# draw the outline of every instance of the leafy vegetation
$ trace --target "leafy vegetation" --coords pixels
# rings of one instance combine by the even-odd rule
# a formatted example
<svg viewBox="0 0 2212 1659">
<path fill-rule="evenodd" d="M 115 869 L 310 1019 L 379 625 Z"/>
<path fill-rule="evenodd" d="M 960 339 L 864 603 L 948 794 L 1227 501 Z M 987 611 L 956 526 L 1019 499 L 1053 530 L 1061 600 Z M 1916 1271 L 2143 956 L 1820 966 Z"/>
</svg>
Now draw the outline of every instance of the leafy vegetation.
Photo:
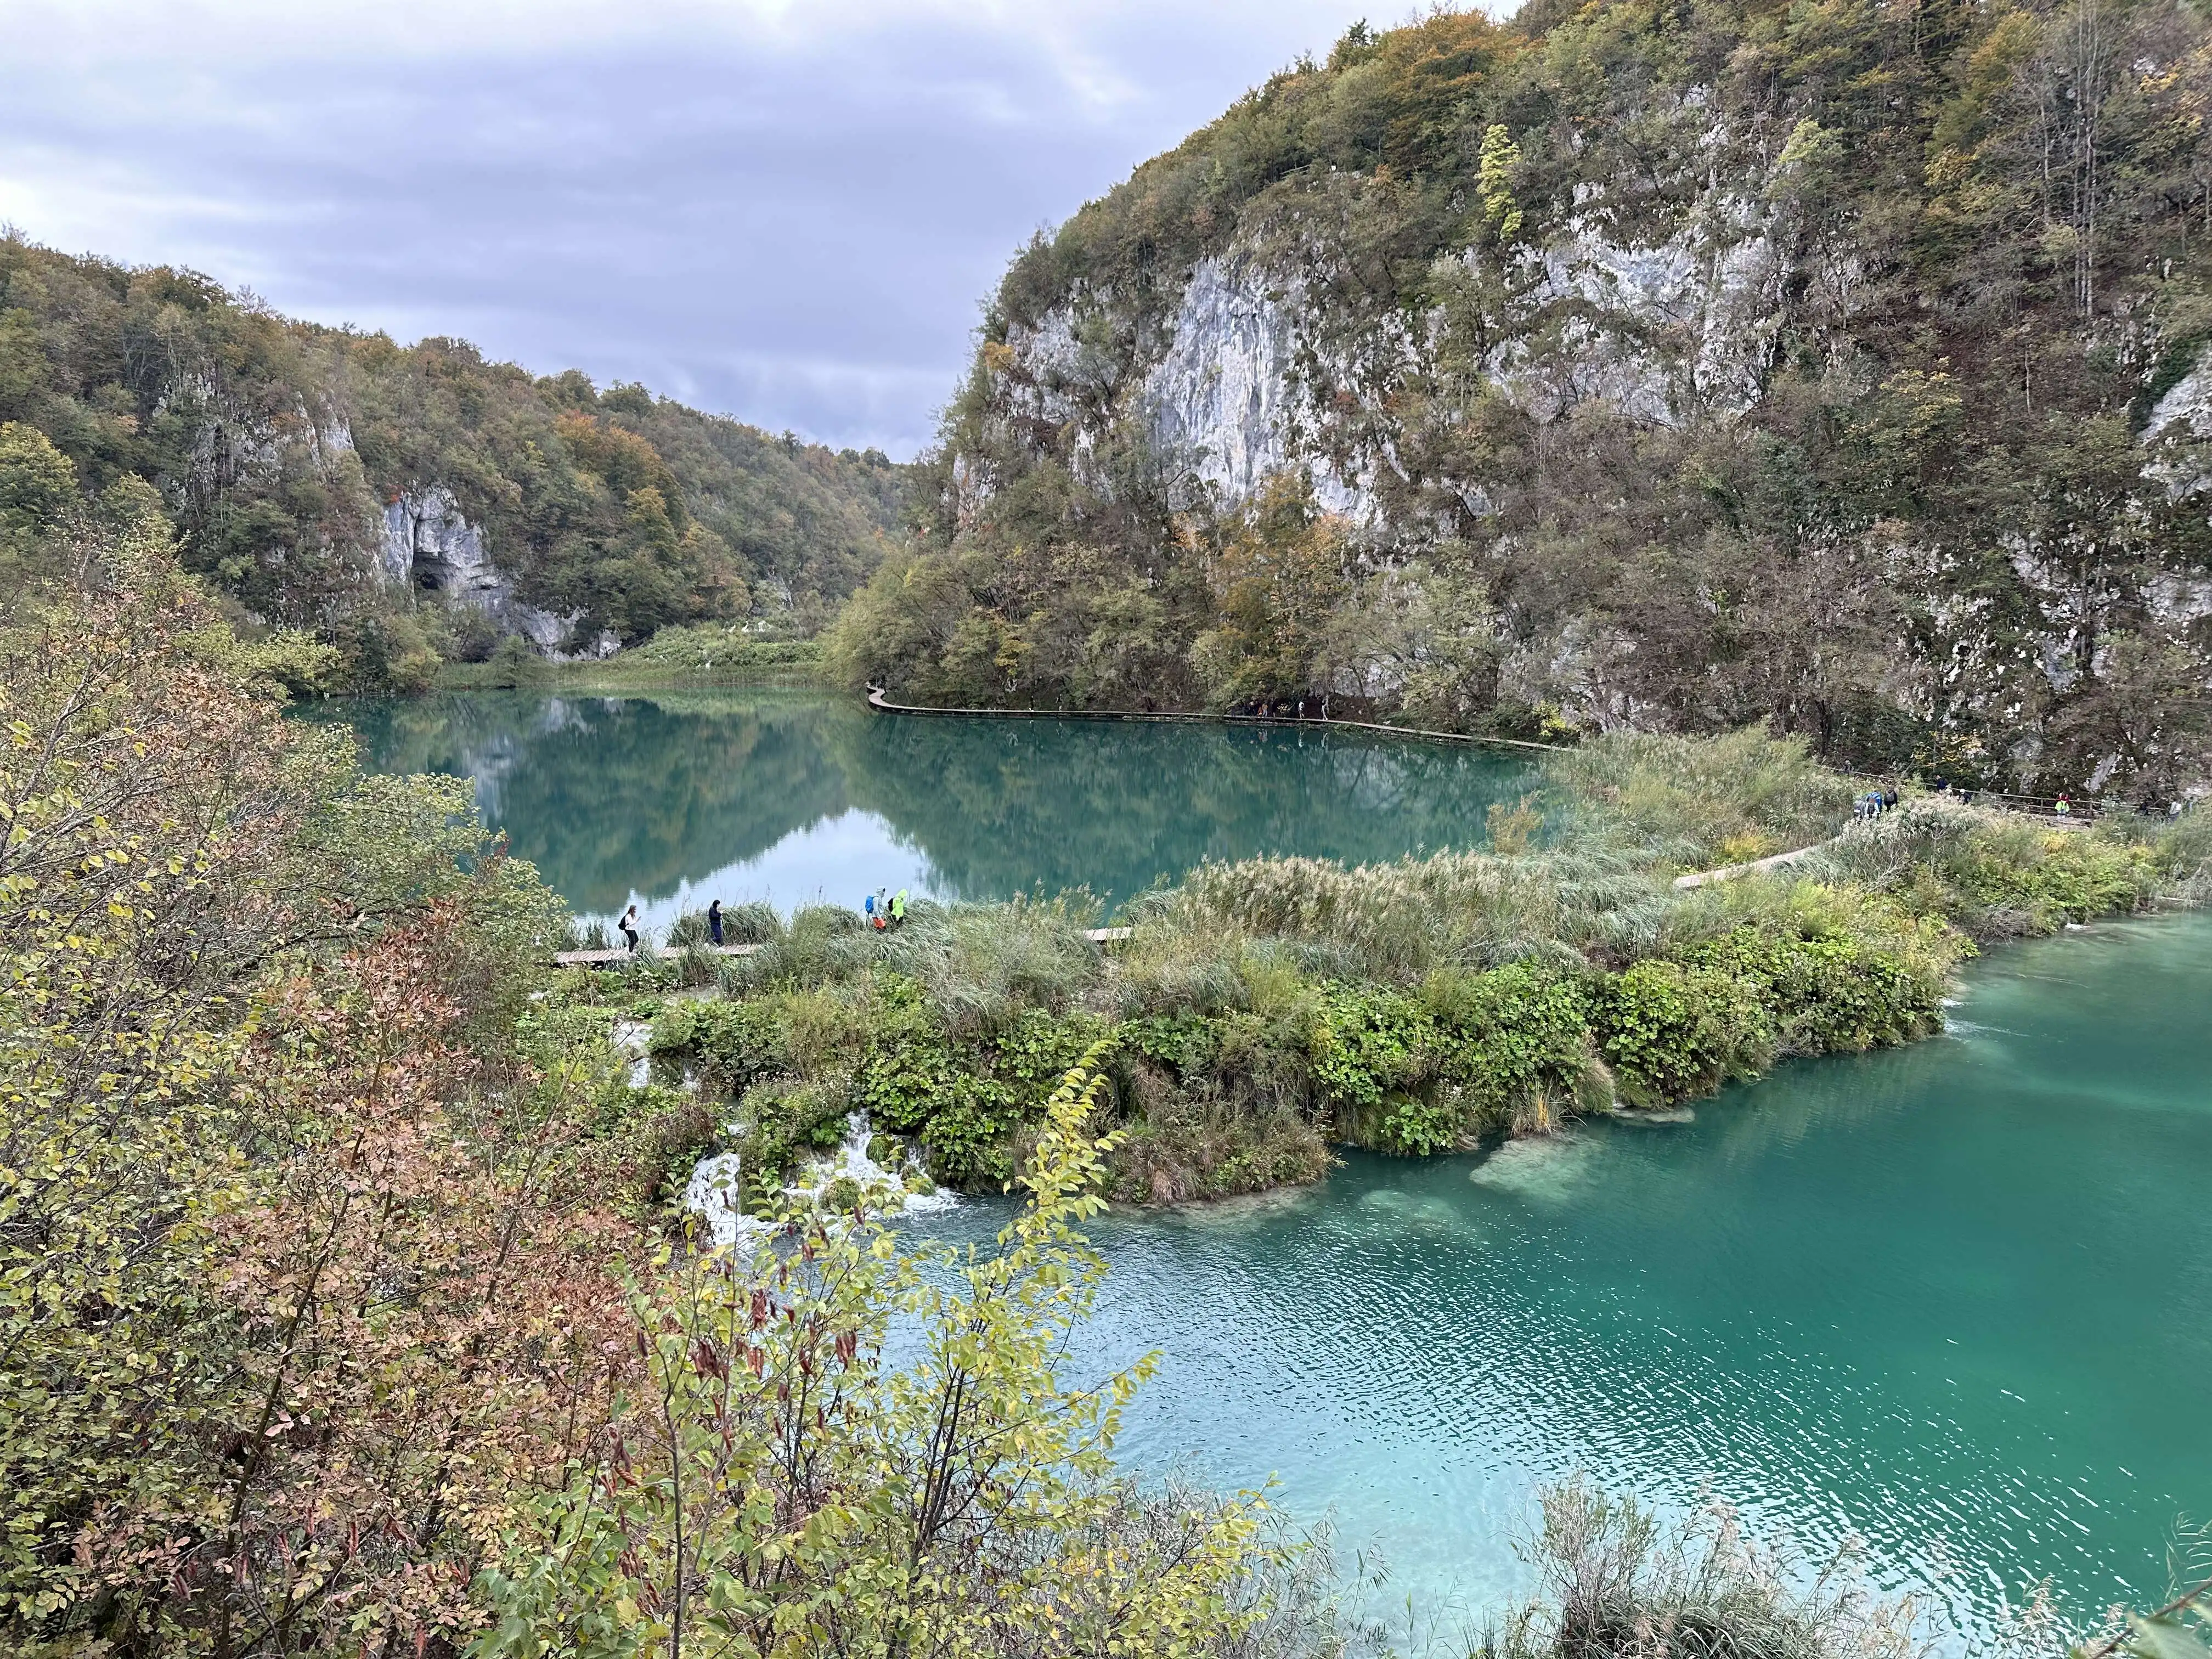
<svg viewBox="0 0 2212 1659">
<path fill-rule="evenodd" d="M 1192 1499 L 1146 1493 L 1115 1475 L 1109 1457 L 1125 1403 L 1153 1366 L 1150 1358 L 1091 1388 L 1069 1389 L 1057 1373 L 1065 1335 L 1089 1310 L 1104 1267 L 1074 1229 L 1097 1209 L 1102 1142 L 1085 1129 L 1097 1082 L 1079 1067 L 1051 1096 L 1024 1184 L 1031 1200 L 989 1254 L 915 1253 L 867 1220 L 832 1225 L 817 1212 L 791 1213 L 797 1244 L 702 1256 L 664 1249 L 653 1291 L 639 1292 L 634 1316 L 647 1340 L 638 1400 L 616 1412 L 604 1453 L 510 1540 L 508 1562 L 485 1578 L 494 1622 L 473 1649 L 480 1656 L 840 1652 L 988 1655 L 1036 1651 L 1042 1642 L 1075 1651 L 1164 1656 L 1229 1650 L 1267 1620 L 1273 1544 L 1256 1498 Z M 884 1358 L 894 1320 L 920 1322 L 920 1358 L 896 1370 Z"/>
<path fill-rule="evenodd" d="M 1365 1637 L 1334 1613 L 1325 1557 L 1261 1500 L 1134 1484 L 1110 1462 L 1121 1411 L 1151 1364 L 1086 1382 L 1061 1369 L 1103 1270 L 1077 1230 L 1111 1195 L 1158 1202 L 1311 1178 L 1336 1137 L 1411 1154 L 1553 1127 L 1576 1111 L 1678 1097 L 1777 1056 L 1903 1040 L 1924 1029 L 1968 928 L 1996 933 L 2199 892 L 2211 848 L 2201 826 L 2052 836 L 1941 799 L 1852 828 L 1801 873 L 1678 890 L 1663 851 L 1637 862 L 1604 825 L 1650 792 L 1577 795 L 1566 814 L 1597 846 L 1351 870 L 1297 860 L 1211 867 L 1142 902 L 1128 945 L 1102 956 L 1080 899 L 915 910 L 902 928 L 867 930 L 849 912 L 732 910 L 726 927 L 762 948 L 724 963 L 680 948 L 624 976 L 550 973 L 560 907 L 448 779 L 362 777 L 331 727 L 279 718 L 284 690 L 329 654 L 303 635 L 242 638 L 177 560 L 158 509 L 61 548 L 36 544 L 0 613 L 0 1644 L 27 1658 L 450 1655 L 1095 1651 L 1243 1659 L 1344 1655 Z M 1512 1616 L 1487 1649 L 1537 1658 L 1747 1644 L 1815 1658 L 1889 1650 L 1893 1611 L 1824 1577 L 1809 1596 L 1722 1526 L 1672 1534 L 1578 1488 L 1547 1502 L 1547 1600 Z M 953 1180 L 1023 1182 L 1030 1200 L 993 1249 L 952 1256 L 901 1243 L 854 1181 L 797 1204 L 776 1177 L 845 1133 L 853 1107 L 874 1113 L 882 1163 L 911 1152 Z M 702 1250 L 675 1200 L 734 1115 L 769 1237 Z M 1803 751 L 1735 740 L 1705 769 L 1789 780 Z M 2192 1629 L 2185 1600 L 2120 1638 L 2167 1659 Z M 1795 785 L 1744 806 L 1743 821 L 1778 831 L 1806 808 Z M 1576 777 L 1633 782 L 1635 748 Z M 651 1077 L 632 1075 L 634 1023 L 650 1019 Z"/>
<path fill-rule="evenodd" d="M 858 593 L 833 642 L 839 672 L 924 701 L 1013 706 L 1230 707 L 1285 702 L 1506 736 L 1637 726 L 1707 734 L 1761 722 L 1838 762 L 2164 802 L 2201 777 L 2209 750 L 2201 360 L 2206 338 L 2212 52 L 2200 14 L 2149 3 L 2049 0 L 1928 10 L 1707 0 L 1674 9 L 1534 0 L 1507 21 L 1441 11 L 1388 33 L 1353 28 L 1323 60 L 1301 60 L 1019 254 L 998 289 L 972 370 L 920 479 L 921 539 Z"/>
<path fill-rule="evenodd" d="M 997 1251 L 943 1276 L 875 1227 L 793 1216 L 787 1248 L 707 1254 L 672 1222 L 671 1200 L 720 1129 L 708 1100 L 789 1070 L 786 1128 L 818 1121 L 823 1070 L 851 1037 L 831 998 L 793 990 L 775 1008 L 696 1000 L 661 1013 L 662 1030 L 711 1074 L 707 1095 L 632 1079 L 605 1006 L 546 994 L 544 957 L 563 923 L 553 895 L 479 827 L 465 786 L 447 778 L 361 777 L 332 728 L 279 718 L 284 678 L 319 647 L 241 640 L 176 557 L 153 511 L 0 596 L 0 1644 L 29 1659 L 420 1653 L 805 1651 L 833 1635 L 979 1655 L 1028 1652 L 1040 1627 L 1139 1656 L 1330 1652 L 1330 1611 L 1302 1547 L 1254 1500 L 1138 1489 L 1109 1466 L 1119 1412 L 1148 1364 L 1094 1389 L 1060 1382 L 1054 1366 L 1103 1271 L 1073 1229 L 1100 1203 L 1087 1026 L 1019 1018 L 994 1032 L 1003 1078 L 1033 1127 L 1032 1202 Z M 1040 954 L 977 945 L 931 981 L 948 998 L 972 982 L 1028 994 Z M 884 1361 L 891 1316 L 921 1318 L 931 1337 L 915 1364 Z M 820 924 L 796 930 L 793 964 L 844 934 Z"/>
<path fill-rule="evenodd" d="M 834 453 L 691 410 L 628 385 L 600 392 L 576 371 L 543 380 L 484 360 L 464 342 L 433 339 L 404 349 L 387 338 L 293 323 L 191 272 L 68 258 L 11 236 L 0 240 L 0 567 L 121 490 L 149 485 L 179 536 L 184 562 L 230 602 L 234 623 L 312 629 L 338 647 L 325 681 L 368 690 L 422 690 L 443 659 L 484 661 L 499 647 L 501 629 L 476 599 L 428 589 L 451 574 L 386 568 L 386 507 L 450 497 L 520 602 L 564 620 L 580 646 L 607 633 L 629 644 L 674 623 L 750 621 L 757 637 L 811 633 L 883 556 L 896 511 L 897 471 L 879 453 Z"/>
<path fill-rule="evenodd" d="M 483 663 L 449 662 L 437 672 L 436 688 L 442 690 L 539 690 L 605 693 L 717 685 L 810 685 L 818 683 L 823 662 L 823 647 L 813 640 L 764 640 L 748 624 L 706 623 L 663 628 L 636 647 L 600 659 L 550 664 L 510 635 Z"/>
<path fill-rule="evenodd" d="M 1358 868 L 1291 857 L 1208 866 L 1128 907 L 1132 937 L 1103 951 L 1083 936 L 1095 912 L 1078 898 L 993 906 L 916 903 L 905 927 L 879 933 L 836 906 L 754 922 L 759 951 L 723 964 L 665 963 L 664 985 L 688 979 L 725 1000 L 672 1000 L 655 1027 L 655 1049 L 727 1085 L 731 1131 L 757 1206 L 772 1209 L 792 1169 L 842 1138 L 849 1112 L 864 1111 L 890 1162 L 911 1153 L 941 1182 L 994 1187 L 1020 1164 L 1052 1078 L 1094 1042 L 1108 1044 L 1103 1100 L 1123 1133 L 1108 1163 L 1113 1195 L 1139 1202 L 1224 1195 L 1317 1177 L 1334 1141 L 1411 1156 L 1464 1149 L 1500 1134 L 1550 1133 L 1589 1111 L 1665 1108 L 1768 1070 L 1778 1060 L 1905 1043 L 1937 1030 L 1951 972 L 1978 943 L 2197 896 L 2208 867 L 2197 824 L 2053 830 L 1948 797 L 1919 795 L 1875 822 L 1850 817 L 1851 785 L 1816 765 L 1802 739 L 1648 738 L 1601 738 L 1550 764 L 1540 801 L 1565 827 L 1557 845 L 1516 854 L 1444 854 Z M 1790 868 L 1685 890 L 1670 879 L 1680 864 L 1807 838 L 1826 843 Z M 744 1065 L 732 1065 L 719 1020 L 744 1033 Z M 602 994 L 582 977 L 569 994 Z"/>
</svg>

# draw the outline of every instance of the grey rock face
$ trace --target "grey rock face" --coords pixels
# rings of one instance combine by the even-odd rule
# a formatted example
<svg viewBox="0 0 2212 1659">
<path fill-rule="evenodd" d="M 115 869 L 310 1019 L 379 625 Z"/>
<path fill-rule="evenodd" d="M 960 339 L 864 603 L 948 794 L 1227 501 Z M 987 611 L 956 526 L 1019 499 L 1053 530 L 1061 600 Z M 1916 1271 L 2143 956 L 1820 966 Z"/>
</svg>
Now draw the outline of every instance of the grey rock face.
<svg viewBox="0 0 2212 1659">
<path fill-rule="evenodd" d="M 1085 453 L 1097 413 L 1138 416 L 1158 451 L 1231 506 L 1249 496 L 1272 472 L 1304 468 L 1323 507 L 1356 519 L 1382 544 L 1425 539 L 1426 526 L 1386 521 L 1407 501 L 1401 438 L 1385 409 L 1392 389 L 1435 380 L 1450 322 L 1443 310 L 1411 318 L 1384 304 L 1370 315 L 1343 299 L 1358 286 L 1336 280 L 1323 247 L 1278 246 L 1242 234 L 1224 251 L 1199 258 L 1185 276 L 1172 319 L 1119 314 L 1116 298 L 1075 285 L 1059 306 L 1006 337 L 1019 371 L 1003 377 L 996 415 L 1012 429 L 1074 431 L 1072 449 Z M 1771 226 L 1764 180 L 1719 165 L 1729 135 L 1707 130 L 1684 165 L 1706 178 L 1702 197 L 1674 221 L 1653 225 L 1613 201 L 1605 185 L 1583 186 L 1572 213 L 1538 240 L 1510 251 L 1479 374 L 1540 422 L 1557 421 L 1577 405 L 1602 401 L 1637 422 L 1662 428 L 1741 416 L 1760 400 L 1779 330 L 1789 268 Z M 1149 342 L 1119 384 L 1104 385 L 1088 368 L 1081 319 L 1103 310 L 1123 337 Z M 1420 481 L 1480 514 L 1489 510 L 1493 479 L 1449 477 Z M 962 476 L 963 492 L 988 495 L 991 482 L 980 470 Z M 1474 263 L 1494 257 L 1469 248 L 1444 258 Z"/>
<path fill-rule="evenodd" d="M 1293 370 L 1297 345 L 1292 307 L 1278 299 L 1258 258 L 1249 256 L 1205 258 L 1192 270 L 1167 349 L 1145 378 L 1141 394 L 1155 447 L 1182 457 L 1229 502 L 1248 498 L 1270 475 L 1296 463 L 1292 451 L 1299 425 Z M 1334 474 L 1320 469 L 1315 479 L 1317 497 L 1332 511 L 1358 513 L 1364 503 Z M 1293 278 L 1285 291 L 1294 299 L 1298 286 Z"/>
<path fill-rule="evenodd" d="M 511 587 L 485 553 L 481 532 L 468 522 L 452 492 L 441 486 L 404 493 L 386 507 L 380 561 L 389 575 L 423 591 L 438 592 L 489 611 L 504 606 Z"/>
<path fill-rule="evenodd" d="M 386 506 L 379 542 L 378 569 L 388 580 L 483 612 L 505 632 L 526 638 L 543 653 L 559 659 L 610 655 L 617 642 L 606 634 L 580 648 L 572 649 L 572 637 L 580 611 L 562 617 L 517 599 L 512 580 L 499 569 L 486 547 L 481 529 L 469 522 L 449 489 L 434 486 L 404 493 Z"/>
</svg>

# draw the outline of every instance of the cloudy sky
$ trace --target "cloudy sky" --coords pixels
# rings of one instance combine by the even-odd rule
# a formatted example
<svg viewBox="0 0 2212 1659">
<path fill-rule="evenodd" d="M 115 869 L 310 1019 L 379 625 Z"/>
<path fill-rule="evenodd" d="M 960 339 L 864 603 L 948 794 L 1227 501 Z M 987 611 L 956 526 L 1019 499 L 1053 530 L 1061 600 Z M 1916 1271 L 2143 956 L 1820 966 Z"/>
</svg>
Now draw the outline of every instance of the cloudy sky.
<svg viewBox="0 0 2212 1659">
<path fill-rule="evenodd" d="M 0 221 L 62 250 L 193 266 L 292 313 L 396 335 L 458 334 L 541 373 L 570 366 L 838 445 L 878 445 L 902 459 L 926 441 L 963 364 L 981 303 L 1016 248 L 1305 51 L 1321 55 L 1354 19 L 1395 22 L 1404 8 L 1343 0 L 0 0 Z"/>
</svg>

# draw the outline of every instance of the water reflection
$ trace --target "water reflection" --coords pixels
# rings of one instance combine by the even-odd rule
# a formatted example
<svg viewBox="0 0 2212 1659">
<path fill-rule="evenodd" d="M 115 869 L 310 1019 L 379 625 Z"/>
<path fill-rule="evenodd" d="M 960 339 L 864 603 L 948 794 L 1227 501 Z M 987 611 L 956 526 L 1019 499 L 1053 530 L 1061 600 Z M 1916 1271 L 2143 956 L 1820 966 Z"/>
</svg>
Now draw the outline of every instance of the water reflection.
<svg viewBox="0 0 2212 1659">
<path fill-rule="evenodd" d="M 1206 860 L 1290 852 L 1361 862 L 1484 841 L 1487 809 L 1531 787 L 1531 769 L 1516 757 L 1340 732 L 1048 721 L 920 720 L 879 716 L 843 701 L 802 693 L 732 691 L 602 699 L 495 694 L 327 707 L 317 717 L 345 719 L 362 733 L 366 763 L 386 771 L 443 771 L 474 779 L 482 811 L 583 915 L 611 915 L 638 896 L 653 923 L 709 899 L 854 902 L 878 886 L 907 886 L 945 898 L 1001 898 L 1020 891 L 1087 888 L 1109 906 Z"/>
</svg>

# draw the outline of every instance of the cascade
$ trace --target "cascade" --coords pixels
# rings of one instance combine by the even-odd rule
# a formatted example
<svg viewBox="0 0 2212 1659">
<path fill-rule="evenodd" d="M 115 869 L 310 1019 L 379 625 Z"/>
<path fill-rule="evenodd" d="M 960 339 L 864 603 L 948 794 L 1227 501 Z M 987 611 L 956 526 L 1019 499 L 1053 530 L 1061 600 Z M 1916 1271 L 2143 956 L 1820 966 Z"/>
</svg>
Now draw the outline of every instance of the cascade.
<svg viewBox="0 0 2212 1659">
<path fill-rule="evenodd" d="M 909 1149 L 896 1170 L 886 1169 L 869 1151 L 873 1136 L 867 1113 L 857 1109 L 848 1115 L 846 1135 L 834 1152 L 809 1164 L 784 1192 L 818 1207 L 844 1182 L 872 1197 L 876 1212 L 919 1214 L 942 1211 L 957 1206 L 958 1198 L 931 1182 L 917 1156 Z M 696 1166 L 686 1189 L 685 1207 L 702 1217 L 713 1243 L 718 1248 L 733 1245 L 740 1237 L 774 1232 L 774 1224 L 747 1214 L 743 1209 L 740 1153 L 727 1151 L 707 1156 Z"/>
</svg>

